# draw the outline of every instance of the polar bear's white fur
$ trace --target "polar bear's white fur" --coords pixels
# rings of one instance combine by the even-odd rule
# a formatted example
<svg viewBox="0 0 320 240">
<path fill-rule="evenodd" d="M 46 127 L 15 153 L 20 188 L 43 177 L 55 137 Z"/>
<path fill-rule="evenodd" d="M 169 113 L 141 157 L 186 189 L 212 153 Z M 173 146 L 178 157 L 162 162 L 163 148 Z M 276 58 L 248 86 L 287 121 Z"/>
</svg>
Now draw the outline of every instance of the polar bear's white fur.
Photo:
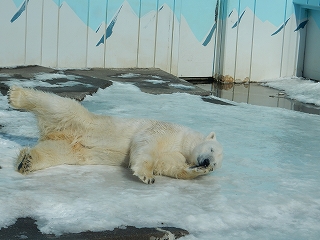
<svg viewBox="0 0 320 240">
<path fill-rule="evenodd" d="M 118 117 L 97 115 L 90 112 L 79 103 L 74 100 L 32 89 L 12 87 L 9 92 L 9 102 L 13 108 L 27 110 L 32 112 L 37 116 L 40 137 L 36 147 L 22 149 L 18 157 L 17 164 L 18 171 L 24 174 L 49 167 L 64 164 L 98 164 L 130 166 L 134 175 L 138 176 L 146 184 L 154 183 L 154 175 L 163 175 L 183 179 L 191 179 L 208 173 L 221 166 L 222 158 L 222 148 L 213 132 L 206 137 L 199 133 L 186 127 L 175 124 L 153 120 L 141 119 L 123 119 Z"/>
</svg>

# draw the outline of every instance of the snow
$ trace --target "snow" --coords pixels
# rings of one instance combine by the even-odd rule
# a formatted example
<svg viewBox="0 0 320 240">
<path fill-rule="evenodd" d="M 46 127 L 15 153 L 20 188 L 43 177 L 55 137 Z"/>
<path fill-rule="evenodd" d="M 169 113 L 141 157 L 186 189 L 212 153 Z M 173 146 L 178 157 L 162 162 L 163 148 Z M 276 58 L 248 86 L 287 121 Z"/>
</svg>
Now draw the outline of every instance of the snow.
<svg viewBox="0 0 320 240">
<path fill-rule="evenodd" d="M 22 79 L 9 78 L 10 82 L 7 82 L 8 86 L 12 86 L 14 85 L 24 87 L 38 87 L 36 86 L 42 87 L 46 87 L 50 88 L 55 87 L 63 87 L 79 85 L 92 86 L 91 84 L 86 84 L 74 81 L 60 82 L 59 82 L 55 84 L 50 84 L 49 82 L 43 81 L 29 80 L 25 79 L 21 80 Z"/>
<path fill-rule="evenodd" d="M 166 83 L 169 81 L 161 80 L 147 79 L 142 81 L 148 82 L 154 84 L 161 84 Z"/>
<path fill-rule="evenodd" d="M 195 87 L 186 85 L 180 84 L 170 84 L 168 85 L 178 89 L 186 90 L 195 89 L 193 88 Z"/>
<path fill-rule="evenodd" d="M 297 100 L 305 103 L 309 103 L 314 104 L 320 106 L 320 82 L 318 82 L 301 78 L 294 77 L 290 78 L 285 78 L 270 80 L 265 80 L 267 81 L 261 85 L 266 86 L 285 91 L 285 92 L 289 98 Z"/>
<path fill-rule="evenodd" d="M 122 74 L 116 77 L 125 78 L 133 78 L 141 76 L 139 75 L 141 74 L 133 73 L 124 73 L 126 74 Z"/>
<path fill-rule="evenodd" d="M 74 80 L 81 78 L 80 76 L 77 76 L 69 74 L 67 75 L 62 72 L 60 73 L 39 73 L 34 76 L 35 80 L 42 81 L 57 79 L 61 79 Z"/>
<path fill-rule="evenodd" d="M 34 145 L 37 140 L 36 122 L 31 113 L 10 110 L 5 96 L 0 97 L 0 145 L 1 156 L 0 185 L 0 228 L 14 223 L 16 218 L 29 216 L 37 220 L 37 224 L 41 232 L 59 234 L 71 232 L 110 230 L 116 227 L 132 225 L 138 227 L 178 227 L 188 230 L 190 235 L 180 239 L 320 239 L 320 194 L 319 190 L 320 154 L 319 150 L 320 134 L 320 116 L 282 109 L 234 103 L 234 106 L 217 105 L 202 101 L 201 97 L 182 93 L 155 95 L 144 93 L 133 85 L 115 82 L 113 85 L 85 99 L 83 105 L 95 113 L 115 115 L 123 117 L 144 117 L 174 122 L 188 126 L 206 134 L 213 130 L 224 147 L 224 160 L 222 168 L 206 176 L 191 180 L 180 180 L 164 177 L 157 177 L 154 185 L 145 185 L 132 176 L 131 171 L 120 167 L 102 166 L 60 166 L 47 169 L 24 176 L 14 170 L 14 160 L 21 147 Z"/>
<path fill-rule="evenodd" d="M 33 78 L 29 79 L 17 79 L 12 77 L 11 75 L 7 74 L 0 75 L 0 77 L 6 77 L 9 81 L 5 83 L 9 86 L 18 85 L 16 86 L 27 87 L 49 87 L 47 88 L 54 87 L 66 87 L 78 85 L 84 85 L 89 87 L 93 85 L 87 84 L 76 81 L 74 81 L 81 78 L 81 76 L 78 76 L 69 74 L 65 74 L 62 72 L 59 73 L 39 73 L 35 74 Z M 65 82 L 58 82 L 54 84 L 50 83 L 51 80 L 57 80 L 55 79 L 60 79 L 64 81 Z"/>
</svg>

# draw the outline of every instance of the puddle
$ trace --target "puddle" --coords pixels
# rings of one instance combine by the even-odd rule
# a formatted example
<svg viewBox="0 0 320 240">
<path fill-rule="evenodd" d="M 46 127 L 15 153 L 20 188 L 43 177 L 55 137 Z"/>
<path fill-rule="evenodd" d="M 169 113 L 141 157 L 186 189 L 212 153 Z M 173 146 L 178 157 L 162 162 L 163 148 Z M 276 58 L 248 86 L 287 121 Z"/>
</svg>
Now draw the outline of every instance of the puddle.
<svg viewBox="0 0 320 240">
<path fill-rule="evenodd" d="M 256 105 L 283 108 L 312 114 L 316 114 L 320 115 L 320 107 L 316 106 L 312 104 L 307 104 L 294 100 L 290 99 L 286 96 L 285 92 L 260 85 L 259 83 L 241 84 L 223 84 L 214 83 L 210 84 L 197 84 L 197 86 L 203 89 L 211 92 L 213 96 L 216 96 L 221 98 L 230 100 L 241 103 L 241 102 Z"/>
</svg>

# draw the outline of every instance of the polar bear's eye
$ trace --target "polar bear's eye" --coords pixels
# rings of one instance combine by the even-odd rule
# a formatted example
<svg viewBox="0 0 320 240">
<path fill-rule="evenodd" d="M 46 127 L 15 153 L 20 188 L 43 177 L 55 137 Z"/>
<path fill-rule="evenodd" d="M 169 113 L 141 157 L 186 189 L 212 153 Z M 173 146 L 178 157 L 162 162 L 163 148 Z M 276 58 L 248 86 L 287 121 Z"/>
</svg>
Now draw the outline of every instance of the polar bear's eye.
<svg viewBox="0 0 320 240">
<path fill-rule="evenodd" d="M 211 148 L 211 152 L 214 152 L 214 150 L 215 149 Z"/>
</svg>

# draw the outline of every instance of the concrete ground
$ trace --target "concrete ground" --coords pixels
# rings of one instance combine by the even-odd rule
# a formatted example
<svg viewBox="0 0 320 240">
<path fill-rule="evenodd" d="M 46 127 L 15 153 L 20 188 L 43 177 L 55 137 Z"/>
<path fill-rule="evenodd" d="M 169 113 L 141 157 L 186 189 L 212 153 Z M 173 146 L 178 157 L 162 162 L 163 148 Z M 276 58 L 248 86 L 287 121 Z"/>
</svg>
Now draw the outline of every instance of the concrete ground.
<svg viewBox="0 0 320 240">
<path fill-rule="evenodd" d="M 188 82 L 178 78 L 159 69 L 98 69 L 76 70 L 65 70 L 48 68 L 37 66 L 31 66 L 27 67 L 7 68 L 0 69 L 0 90 L 3 95 L 6 95 L 9 89 L 9 81 L 18 85 L 33 79 L 35 84 L 39 83 L 36 88 L 41 90 L 53 92 L 59 95 L 76 99 L 80 101 L 84 99 L 86 95 L 91 95 L 96 92 L 99 88 L 106 88 L 112 85 L 113 81 L 130 83 L 140 88 L 141 91 L 151 94 L 170 94 L 179 92 L 200 95 L 203 100 L 217 104 L 227 104 L 225 102 L 208 97 L 210 92 L 193 85 Z M 114 229 L 113 231 L 93 232 L 85 232 L 74 234 L 65 234 L 59 237 L 41 233 L 38 229 L 34 219 L 30 218 L 19 218 L 14 225 L 0 229 L 0 239 L 92 239 L 105 239 L 130 240 L 137 239 L 141 240 L 146 239 L 176 239 L 188 234 L 188 230 L 173 228 L 143 228 L 136 228 L 132 226 L 128 226 L 125 228 Z M 54 78 L 48 80 L 40 78 L 45 84 L 41 84 L 37 75 L 46 76 L 54 76 Z M 75 83 L 69 86 L 60 86 L 70 81 L 70 75 Z M 46 84 L 54 85 L 53 87 L 47 87 Z"/>
</svg>

